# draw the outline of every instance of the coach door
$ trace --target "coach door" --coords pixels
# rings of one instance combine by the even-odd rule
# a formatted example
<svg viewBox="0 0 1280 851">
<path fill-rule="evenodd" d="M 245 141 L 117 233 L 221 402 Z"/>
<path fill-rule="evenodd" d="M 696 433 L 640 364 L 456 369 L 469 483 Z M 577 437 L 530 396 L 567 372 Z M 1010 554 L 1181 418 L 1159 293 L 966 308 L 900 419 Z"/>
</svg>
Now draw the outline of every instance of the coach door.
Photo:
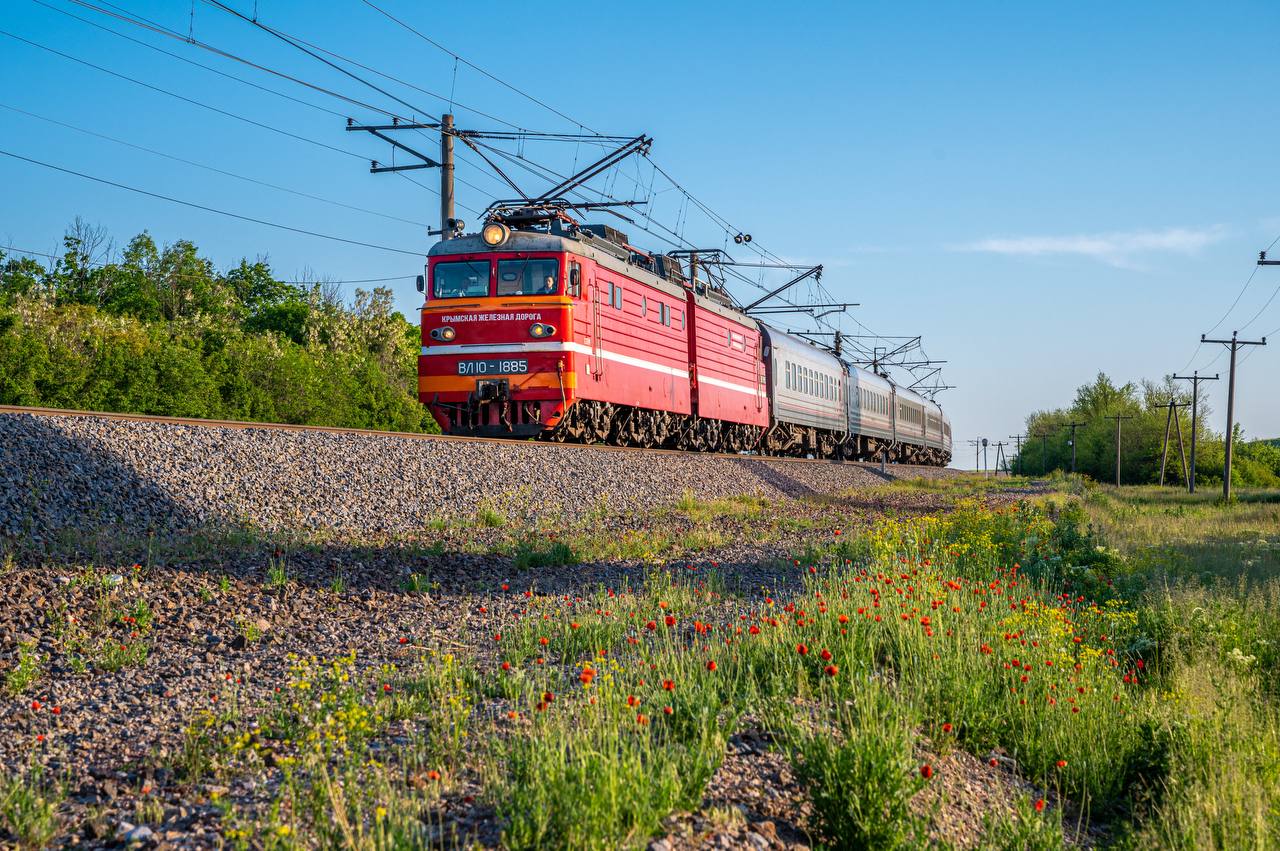
<svg viewBox="0 0 1280 851">
<path fill-rule="evenodd" d="M 757 335 L 758 344 L 757 351 L 757 356 L 754 360 L 755 390 L 755 406 L 757 411 L 763 410 L 766 398 L 764 356 L 764 341 L 762 335 Z"/>
</svg>

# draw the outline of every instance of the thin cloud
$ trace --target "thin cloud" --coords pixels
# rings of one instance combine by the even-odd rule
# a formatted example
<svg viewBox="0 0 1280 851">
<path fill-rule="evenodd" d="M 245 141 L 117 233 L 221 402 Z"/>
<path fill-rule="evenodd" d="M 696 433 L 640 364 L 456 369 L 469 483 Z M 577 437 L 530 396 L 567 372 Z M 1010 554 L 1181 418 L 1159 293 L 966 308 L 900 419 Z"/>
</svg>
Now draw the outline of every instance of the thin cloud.
<svg viewBox="0 0 1280 851">
<path fill-rule="evenodd" d="M 1085 235 L 998 237 L 955 246 L 956 250 L 1018 256 L 1037 256 L 1064 255 L 1085 257 L 1119 267 L 1134 267 L 1141 256 L 1158 252 L 1193 255 L 1226 236 L 1226 227 L 1219 225 L 1206 228 L 1177 228 Z"/>
</svg>

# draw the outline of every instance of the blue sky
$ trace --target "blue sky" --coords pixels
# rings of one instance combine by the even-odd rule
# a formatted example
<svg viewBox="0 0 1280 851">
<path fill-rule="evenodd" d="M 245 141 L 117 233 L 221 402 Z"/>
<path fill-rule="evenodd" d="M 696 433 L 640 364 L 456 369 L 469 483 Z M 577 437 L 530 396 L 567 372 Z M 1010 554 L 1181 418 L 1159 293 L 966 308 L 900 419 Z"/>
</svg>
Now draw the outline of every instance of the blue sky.
<svg viewBox="0 0 1280 851">
<path fill-rule="evenodd" d="M 442 112 L 452 92 L 460 127 L 575 131 L 575 121 L 601 132 L 654 136 L 653 160 L 717 213 L 788 260 L 826 264 L 825 286 L 868 328 L 881 335 L 922 335 L 928 356 L 946 360 L 943 402 L 954 420 L 956 440 L 1016 434 L 1028 411 L 1063 404 L 1100 370 L 1126 381 L 1196 368 L 1223 370 L 1221 347 L 1197 347 L 1253 273 L 1256 253 L 1280 236 L 1276 43 L 1280 43 L 1280 4 L 907 4 L 804 6 L 784 15 L 774 3 L 601 5 L 553 14 L 544 4 L 441 5 L 375 0 L 432 38 L 569 117 L 570 121 L 466 66 L 355 0 L 225 0 L 265 23 L 442 96 L 384 83 L 422 112 Z M 374 113 L 61 0 L 9 0 L 1 29 L 112 70 L 355 155 L 348 156 L 211 112 L 0 35 L 0 103 L 220 169 L 414 222 L 436 224 L 438 199 L 401 176 L 368 174 L 368 158 L 389 159 L 385 145 L 343 131 L 344 116 L 381 121 Z M 120 243 L 146 228 L 161 242 L 190 238 L 221 266 L 264 254 L 285 278 L 311 270 L 341 281 L 415 274 L 422 262 L 413 256 L 341 244 L 191 210 L 0 157 L 0 242 L 50 252 L 75 215 L 105 226 Z M 0 148 L 108 179 L 270 221 L 413 252 L 429 247 L 425 228 L 258 186 L 0 108 Z M 202 1 L 147 0 L 119 0 L 117 6 L 246 58 L 404 115 L 409 110 Z M 1238 417 L 1252 436 L 1280 436 L 1280 338 L 1247 358 L 1238 381 Z M 1214 335 L 1280 333 L 1280 297 L 1249 322 L 1280 286 L 1280 267 L 1261 268 Z M 470 156 L 459 168 L 458 201 L 476 211 L 508 192 Z M 67 11 L 182 56 L 314 105 L 306 106 L 212 73 L 55 12 Z M 593 155 L 591 147 L 530 142 L 523 153 L 563 171 Z M 619 197 L 648 196 L 651 169 L 632 162 L 606 188 Z M 693 209 L 682 233 L 700 245 L 721 246 L 725 233 Z M 679 192 L 654 194 L 652 216 L 673 226 L 681 212 Z M 1224 381 L 1208 386 L 1215 428 L 1222 429 Z M 418 303 L 408 276 L 393 283 L 407 316 Z M 547 187 L 512 168 L 525 187 Z M 411 178 L 431 186 L 435 173 L 420 171 Z M 641 245 L 660 243 L 624 226 Z"/>
</svg>

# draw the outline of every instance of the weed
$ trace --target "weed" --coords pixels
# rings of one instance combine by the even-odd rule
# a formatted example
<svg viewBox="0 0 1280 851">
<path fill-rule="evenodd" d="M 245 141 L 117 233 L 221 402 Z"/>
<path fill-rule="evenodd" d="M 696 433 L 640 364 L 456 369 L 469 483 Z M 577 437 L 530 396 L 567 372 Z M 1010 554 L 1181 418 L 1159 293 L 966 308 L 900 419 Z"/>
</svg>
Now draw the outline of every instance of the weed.
<svg viewBox="0 0 1280 851">
<path fill-rule="evenodd" d="M 525 539 L 516 544 L 512 557 L 515 568 L 522 570 L 577 564 L 580 559 L 569 544 L 558 540 L 547 541 L 538 539 Z"/>
<path fill-rule="evenodd" d="M 984 833 L 982 847 L 991 851 L 1060 851 L 1065 847 L 1065 843 L 1059 811 L 1047 809 L 1043 798 L 1033 802 L 1028 796 L 1018 798 L 1013 816 L 997 817 L 988 814 L 984 819 Z"/>
<path fill-rule="evenodd" d="M 15 838 L 19 848 L 41 849 L 49 847 L 58 831 L 58 811 L 66 796 L 62 784 L 49 779 L 40 764 L 32 764 L 24 773 L 17 775 L 0 775 L 0 824 Z"/>
<path fill-rule="evenodd" d="M 41 674 L 44 658 L 36 652 L 36 646 L 34 642 L 25 642 L 19 645 L 18 658 L 15 664 L 5 675 L 4 683 L 6 692 L 12 696 L 17 696 L 25 691 L 38 680 Z"/>
<path fill-rule="evenodd" d="M 498 511 L 494 505 L 488 501 L 484 501 L 481 505 L 476 514 L 475 521 L 480 526 L 491 528 L 499 528 L 505 526 L 508 521 L 505 515 Z"/>
<path fill-rule="evenodd" d="M 927 843 L 927 820 L 912 814 L 910 799 L 927 784 L 920 767 L 913 759 L 909 717 L 903 706 L 892 698 L 883 687 L 873 683 L 850 692 L 826 707 L 823 716 L 834 721 L 834 730 L 805 717 L 790 719 L 786 740 L 795 773 L 810 795 L 820 833 L 847 848 L 918 848 Z"/>
<path fill-rule="evenodd" d="M 289 581 L 286 561 L 283 556 L 279 557 L 271 556 L 269 560 L 264 586 L 272 590 L 279 590 L 285 588 Z"/>
<path fill-rule="evenodd" d="M 438 583 L 431 580 L 429 575 L 420 574 L 416 572 L 412 572 L 403 580 L 402 585 L 403 590 L 412 594 L 428 594 L 438 588 Z"/>
</svg>

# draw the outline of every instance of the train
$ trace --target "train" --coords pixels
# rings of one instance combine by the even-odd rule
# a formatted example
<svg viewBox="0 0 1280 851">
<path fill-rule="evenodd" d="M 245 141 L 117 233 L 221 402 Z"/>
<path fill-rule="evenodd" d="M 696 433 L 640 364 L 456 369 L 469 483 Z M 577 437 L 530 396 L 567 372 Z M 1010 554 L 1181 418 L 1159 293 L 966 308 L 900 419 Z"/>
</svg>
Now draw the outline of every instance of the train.
<svg viewBox="0 0 1280 851">
<path fill-rule="evenodd" d="M 849 364 L 833 352 L 746 315 L 715 281 L 700 279 L 694 266 L 669 253 L 650 253 L 632 246 L 626 234 L 608 225 L 581 224 L 562 207 L 532 205 L 490 209 L 479 233 L 456 232 L 432 246 L 417 287 L 422 294 L 418 395 L 447 434 L 723 452 L 945 466 L 952 457 L 951 424 L 939 405 L 882 375 Z"/>
</svg>

